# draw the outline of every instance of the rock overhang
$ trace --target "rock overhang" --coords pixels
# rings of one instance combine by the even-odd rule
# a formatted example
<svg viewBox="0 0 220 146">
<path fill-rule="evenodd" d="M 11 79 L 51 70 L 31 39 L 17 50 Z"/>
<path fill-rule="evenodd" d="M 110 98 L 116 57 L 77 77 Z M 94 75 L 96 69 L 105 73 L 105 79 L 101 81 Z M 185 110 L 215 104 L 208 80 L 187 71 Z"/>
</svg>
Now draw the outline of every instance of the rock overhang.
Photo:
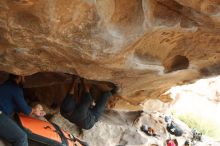
<svg viewBox="0 0 220 146">
<path fill-rule="evenodd" d="M 4 71 L 21 75 L 30 75 L 39 72 L 59 72 L 73 74 L 92 80 L 112 82 L 120 86 L 119 96 L 122 101 L 117 103 L 127 102 L 133 105 L 139 105 L 146 100 L 150 98 L 156 98 L 166 102 L 171 100 L 168 96 L 164 96 L 163 93 L 173 86 L 186 83 L 201 78 L 205 76 L 219 74 L 220 51 L 219 23 L 217 16 L 219 12 L 219 2 L 206 0 L 193 2 L 186 0 L 136 0 L 132 1 L 122 0 L 109 0 L 105 1 L 99 0 L 94 1 L 88 0 L 58 0 L 54 1 L 44 0 L 31 1 L 33 0 L 1 0 L 0 5 L 0 63 L 1 71 Z"/>
</svg>

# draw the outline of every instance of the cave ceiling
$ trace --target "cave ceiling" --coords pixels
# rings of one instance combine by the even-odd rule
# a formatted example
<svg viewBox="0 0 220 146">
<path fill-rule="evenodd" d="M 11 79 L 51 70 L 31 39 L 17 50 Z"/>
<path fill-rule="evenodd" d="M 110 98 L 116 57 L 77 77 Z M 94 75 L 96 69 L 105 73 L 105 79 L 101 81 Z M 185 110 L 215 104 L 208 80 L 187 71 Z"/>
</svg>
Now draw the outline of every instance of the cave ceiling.
<svg viewBox="0 0 220 146">
<path fill-rule="evenodd" d="M 0 67 L 2 71 L 23 75 L 30 75 L 39 72 L 60 72 L 78 75 L 91 80 L 106 81 L 112 82 L 116 84 L 120 87 L 119 94 L 119 99 L 135 105 L 138 105 L 145 100 L 151 98 L 159 99 L 165 102 L 170 100 L 169 96 L 164 96 L 163 93 L 173 86 L 188 83 L 204 77 L 216 75 L 220 74 L 220 0 L 128 0 L 19 0 L 0 0 Z"/>
</svg>

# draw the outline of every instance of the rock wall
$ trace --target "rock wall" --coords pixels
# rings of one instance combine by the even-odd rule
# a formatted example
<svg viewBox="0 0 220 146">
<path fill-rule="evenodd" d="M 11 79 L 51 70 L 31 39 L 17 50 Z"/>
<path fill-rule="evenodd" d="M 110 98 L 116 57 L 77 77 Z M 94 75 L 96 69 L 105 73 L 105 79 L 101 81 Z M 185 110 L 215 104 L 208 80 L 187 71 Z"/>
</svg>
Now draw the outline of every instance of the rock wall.
<svg viewBox="0 0 220 146">
<path fill-rule="evenodd" d="M 34 73 L 48 71 L 75 74 L 93 80 L 114 82 L 120 86 L 119 94 L 120 100 L 116 103 L 137 105 L 149 98 L 156 98 L 166 102 L 172 100 L 167 96 L 162 95 L 172 86 L 186 83 L 205 76 L 219 74 L 220 50 L 220 43 L 219 30 L 220 28 L 219 11 L 220 0 L 134 0 L 130 1 L 126 0 L 33 0 L 0 0 L 0 65 L 1 71 L 5 71 L 22 75 L 30 75 Z"/>
<path fill-rule="evenodd" d="M 57 113 L 51 120 L 64 128 L 64 129 L 68 129 L 78 137 L 85 141 L 92 146 L 133 146 L 166 146 L 166 140 L 170 139 L 177 139 L 178 145 L 183 146 L 186 140 L 191 141 L 193 136 L 190 128 L 186 124 L 179 120 L 173 117 L 173 121 L 183 130 L 182 136 L 175 136 L 169 133 L 166 128 L 167 123 L 165 122 L 164 117 L 166 115 L 156 112 L 148 113 L 115 111 L 107 111 L 103 116 L 99 122 L 97 122 L 93 128 L 89 130 L 83 130 L 79 134 L 77 128 L 66 120 L 61 117 Z M 198 146 L 205 146 L 209 145 L 214 146 L 218 146 L 220 142 L 214 141 L 214 140 L 203 135 L 202 137 L 202 141 L 194 141 L 193 145 Z M 142 125 L 148 126 L 154 129 L 156 136 L 150 136 L 145 133 L 140 129 Z"/>
</svg>

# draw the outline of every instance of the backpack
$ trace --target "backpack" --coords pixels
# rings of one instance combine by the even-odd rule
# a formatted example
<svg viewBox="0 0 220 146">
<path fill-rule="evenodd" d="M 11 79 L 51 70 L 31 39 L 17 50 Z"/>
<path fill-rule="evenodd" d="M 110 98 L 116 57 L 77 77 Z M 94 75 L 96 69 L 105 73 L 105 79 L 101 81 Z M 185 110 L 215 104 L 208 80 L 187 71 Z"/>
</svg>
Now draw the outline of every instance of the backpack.
<svg viewBox="0 0 220 146">
<path fill-rule="evenodd" d="M 168 123 L 167 126 L 167 131 L 171 134 L 177 136 L 182 136 L 183 132 L 183 131 L 176 123 L 172 122 L 171 122 L 170 126 Z"/>
<path fill-rule="evenodd" d="M 201 141 L 202 139 L 202 133 L 197 131 L 198 130 L 193 129 L 192 131 L 193 137 L 192 139 L 197 141 Z"/>
<path fill-rule="evenodd" d="M 16 121 L 21 128 L 27 133 L 28 139 L 32 141 L 33 142 L 43 145 L 52 146 L 83 146 L 83 144 L 81 144 L 81 141 L 68 132 L 63 130 L 57 125 L 55 123 L 51 123 L 47 121 L 40 120 L 32 117 L 21 114 L 17 114 L 15 118 L 16 118 Z"/>
</svg>

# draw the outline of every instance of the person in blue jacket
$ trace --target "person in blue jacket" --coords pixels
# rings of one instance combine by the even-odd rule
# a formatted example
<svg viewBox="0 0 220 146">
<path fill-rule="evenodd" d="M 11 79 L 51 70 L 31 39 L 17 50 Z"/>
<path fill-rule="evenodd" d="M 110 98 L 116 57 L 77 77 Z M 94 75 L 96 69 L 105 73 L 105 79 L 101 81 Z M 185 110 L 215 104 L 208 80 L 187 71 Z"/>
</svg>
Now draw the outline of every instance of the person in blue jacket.
<svg viewBox="0 0 220 146">
<path fill-rule="evenodd" d="M 24 113 L 25 115 L 29 115 L 33 114 L 37 116 L 44 116 L 45 112 L 36 107 L 35 108 L 31 108 L 26 102 L 24 98 L 23 92 L 22 85 L 24 82 L 24 77 L 11 74 L 10 73 L 9 78 L 9 79 L 2 84 L 0 86 L 0 137 L 6 140 L 14 146 L 28 146 L 28 141 L 26 133 L 17 125 L 15 121 L 11 120 L 14 113 Z"/>
</svg>

